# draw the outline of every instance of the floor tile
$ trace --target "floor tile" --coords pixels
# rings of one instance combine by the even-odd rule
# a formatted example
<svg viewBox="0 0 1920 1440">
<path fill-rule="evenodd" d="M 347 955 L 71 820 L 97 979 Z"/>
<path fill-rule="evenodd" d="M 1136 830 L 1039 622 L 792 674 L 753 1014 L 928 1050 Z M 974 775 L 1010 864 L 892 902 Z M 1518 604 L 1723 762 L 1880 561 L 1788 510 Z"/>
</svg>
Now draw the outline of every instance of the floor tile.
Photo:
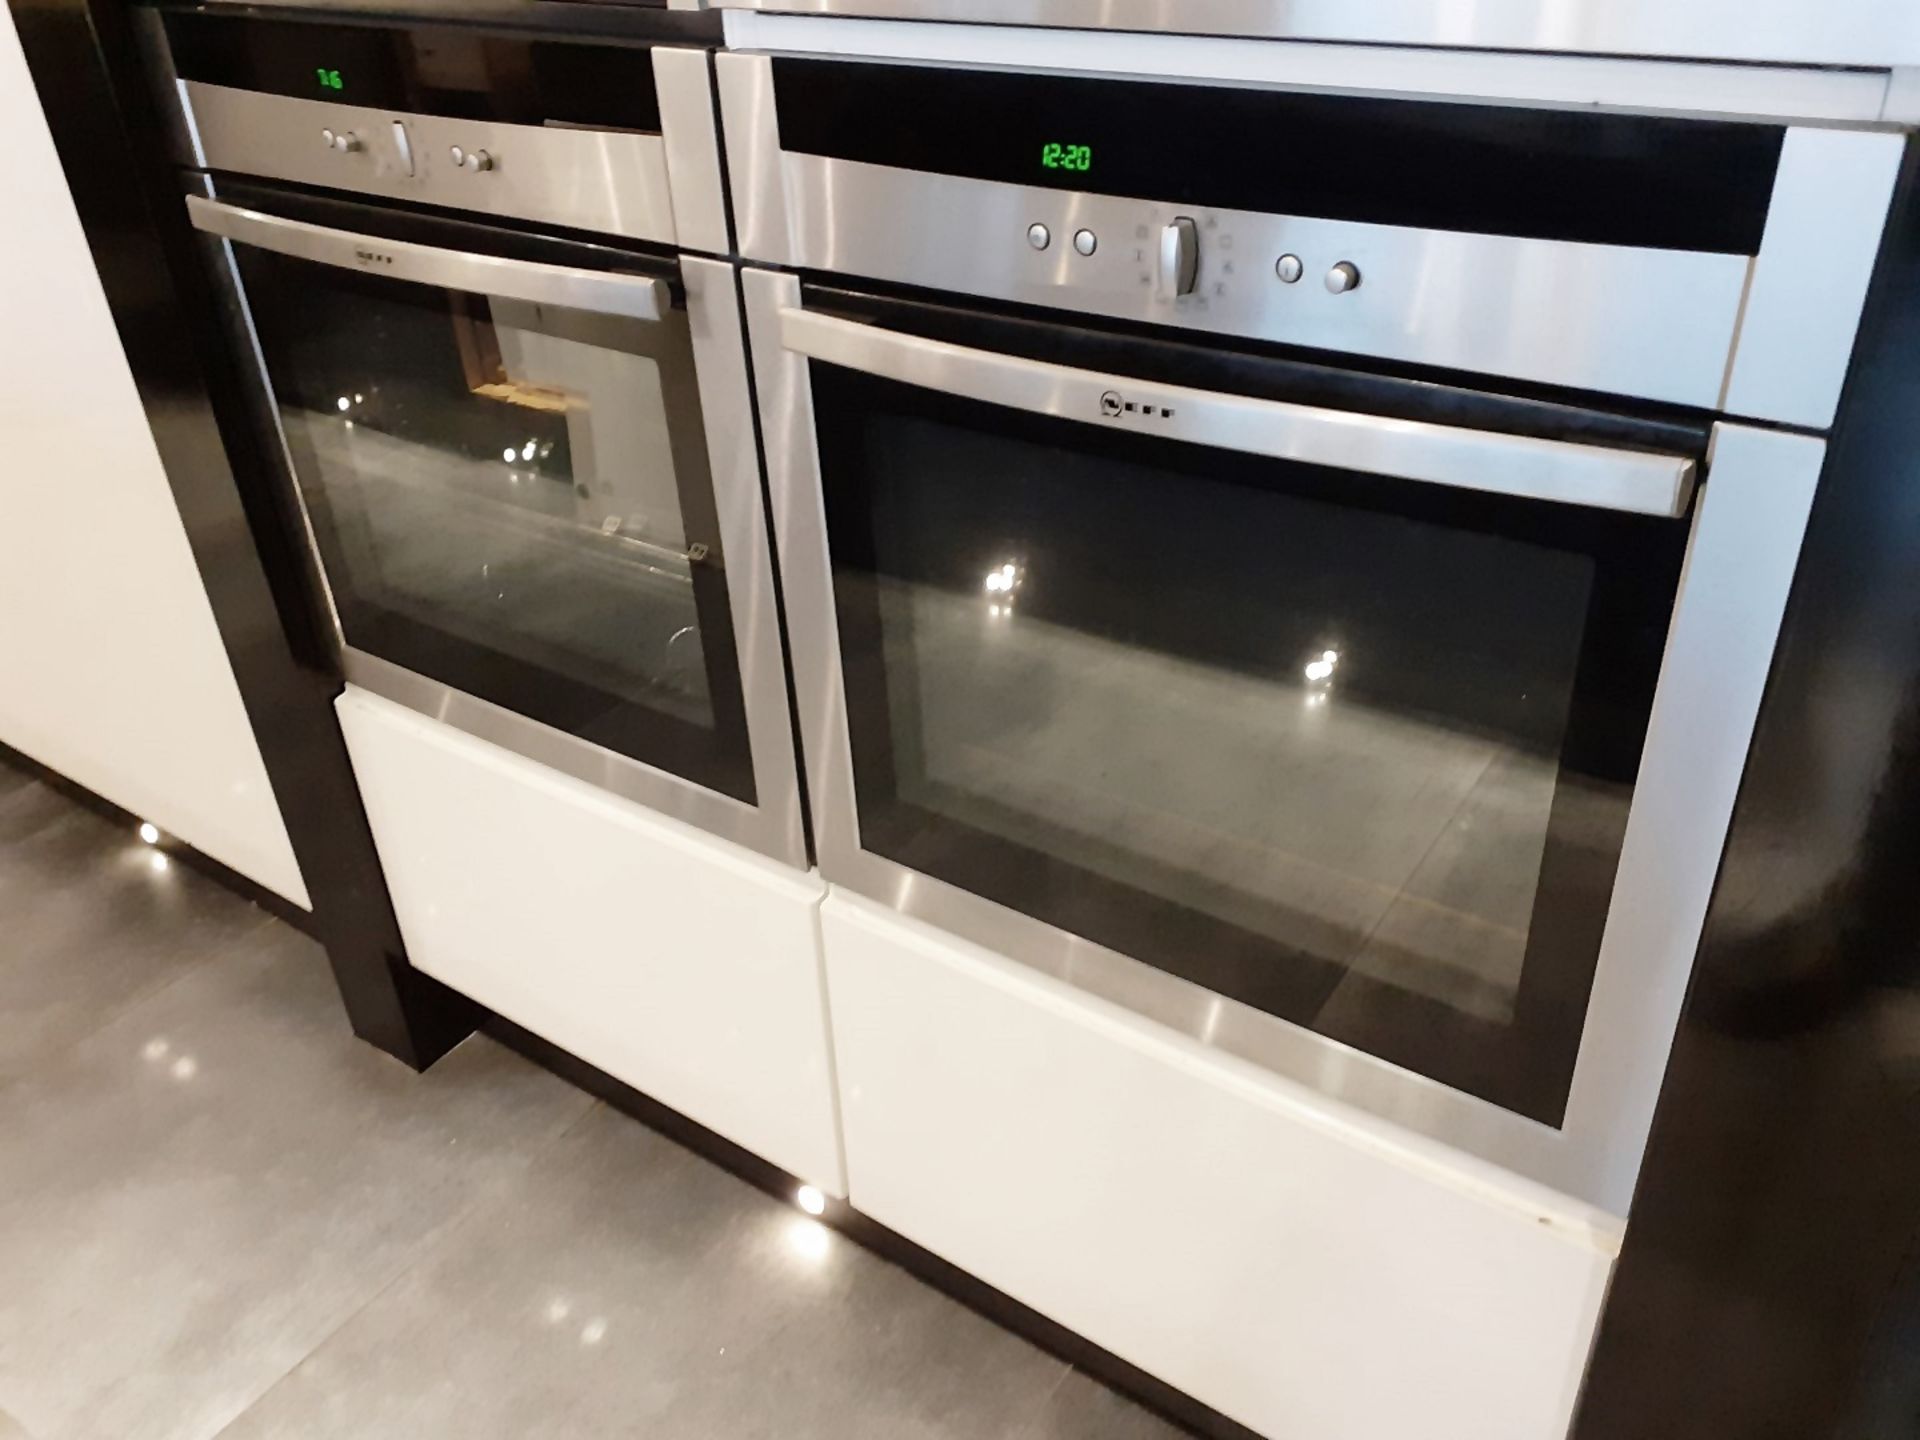
<svg viewBox="0 0 1920 1440">
<path fill-rule="evenodd" d="M 39 785 L 40 781 L 31 772 L 14 766 L 0 758 L 0 806 L 5 806 L 13 797 Z"/>
<path fill-rule="evenodd" d="M 1065 1373 L 1060 1363 L 843 1238 L 604 1106 L 586 1118 L 511 1187 L 444 1237 L 433 1256 L 377 1299 L 225 1433 L 221 1440 L 406 1440 L 443 1435 L 479 1440 L 647 1436 L 647 1440 L 840 1440 L 1017 1436 Z"/>
<path fill-rule="evenodd" d="M 1150 1412 L 1076 1369 L 1065 1376 L 1048 1398 L 1028 1428 L 1020 1432 L 1019 1440 L 1187 1440 L 1188 1432 Z"/>
<path fill-rule="evenodd" d="M 581 1094 L 487 1040 L 471 1040 L 424 1077 L 351 1038 L 319 947 L 275 920 L 259 937 L 196 968 L 0 1093 L 0 1404 L 40 1440 L 200 1440 L 217 1432 L 419 1256 L 429 1240 L 547 1146 L 592 1103 Z"/>
<path fill-rule="evenodd" d="M 41 783 L 33 782 L 0 801 L 0 1082 L 49 1060 L 123 1011 L 249 935 L 263 934 L 272 917 L 211 880 L 172 861 L 155 870 L 156 850 Z M 0 765 L 0 774 L 20 774 Z"/>
</svg>

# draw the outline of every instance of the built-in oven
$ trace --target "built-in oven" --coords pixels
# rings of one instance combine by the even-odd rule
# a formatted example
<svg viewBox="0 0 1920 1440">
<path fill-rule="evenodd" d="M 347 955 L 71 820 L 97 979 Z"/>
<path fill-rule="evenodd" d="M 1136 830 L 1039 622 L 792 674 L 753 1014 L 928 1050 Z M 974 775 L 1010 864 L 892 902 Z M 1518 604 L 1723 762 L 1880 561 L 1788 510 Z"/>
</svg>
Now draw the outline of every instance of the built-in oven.
<svg viewBox="0 0 1920 1440">
<path fill-rule="evenodd" d="M 1811 329 L 1796 351 L 1794 313 L 1858 303 L 1867 275 L 1795 272 L 1806 231 L 1879 224 L 1893 171 L 1884 136 L 1627 114 L 1491 111 L 1481 106 L 786 56 L 724 55 L 719 67 L 743 242 L 749 315 L 820 864 L 826 878 L 1348 1103 L 1623 1215 L 1689 970 L 1824 446 L 1790 424 L 1839 386 Z"/>
<path fill-rule="evenodd" d="M 534 31 L 199 10 L 156 16 L 179 93 L 194 174 L 187 204 L 231 305 L 235 340 L 256 364 L 259 423 L 285 461 L 294 518 L 307 535 L 348 681 L 456 727 L 800 867 L 807 853 L 734 266 L 721 176 L 709 52 L 696 46 Z"/>
</svg>

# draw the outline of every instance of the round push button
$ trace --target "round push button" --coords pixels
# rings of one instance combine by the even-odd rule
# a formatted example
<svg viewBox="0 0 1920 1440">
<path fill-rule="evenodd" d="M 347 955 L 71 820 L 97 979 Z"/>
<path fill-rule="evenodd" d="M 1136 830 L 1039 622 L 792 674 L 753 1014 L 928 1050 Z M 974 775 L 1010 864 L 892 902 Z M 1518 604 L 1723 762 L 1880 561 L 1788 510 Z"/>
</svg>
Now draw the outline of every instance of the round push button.
<svg viewBox="0 0 1920 1440">
<path fill-rule="evenodd" d="M 1027 232 L 1028 243 L 1036 250 L 1046 250 L 1051 243 L 1051 235 L 1047 226 L 1037 222 L 1030 226 Z"/>
<path fill-rule="evenodd" d="M 1097 236 L 1089 229 L 1083 229 L 1077 231 L 1073 238 L 1073 244 L 1076 251 L 1083 256 L 1091 256 L 1097 248 Z"/>
</svg>

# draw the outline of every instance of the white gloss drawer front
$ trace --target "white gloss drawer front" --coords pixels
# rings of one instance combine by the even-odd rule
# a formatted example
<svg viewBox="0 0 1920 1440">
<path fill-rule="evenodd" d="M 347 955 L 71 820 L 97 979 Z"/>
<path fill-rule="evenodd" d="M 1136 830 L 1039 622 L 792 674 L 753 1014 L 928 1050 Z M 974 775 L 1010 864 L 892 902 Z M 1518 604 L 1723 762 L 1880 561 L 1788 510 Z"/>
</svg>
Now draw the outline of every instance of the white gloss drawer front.
<svg viewBox="0 0 1920 1440">
<path fill-rule="evenodd" d="M 410 960 L 417 968 L 828 1193 L 844 1194 L 818 931 L 822 882 L 350 686 L 337 708 Z"/>
<path fill-rule="evenodd" d="M 1452 1159 L 980 949 L 835 890 L 822 909 L 852 1203 L 856 1208 L 1262 1435 L 1320 1440 L 1551 1440 L 1567 1432 L 1617 1248 L 1619 1224 L 1472 1162 Z"/>
</svg>

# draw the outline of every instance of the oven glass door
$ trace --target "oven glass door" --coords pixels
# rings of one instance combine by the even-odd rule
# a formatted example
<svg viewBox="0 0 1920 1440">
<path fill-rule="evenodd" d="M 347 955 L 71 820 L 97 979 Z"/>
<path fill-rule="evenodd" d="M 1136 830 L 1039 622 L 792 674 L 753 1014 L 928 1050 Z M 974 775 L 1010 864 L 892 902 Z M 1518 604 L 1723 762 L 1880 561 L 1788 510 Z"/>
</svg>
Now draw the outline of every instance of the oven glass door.
<svg viewBox="0 0 1920 1440">
<path fill-rule="evenodd" d="M 546 270 L 487 262 L 443 277 L 401 278 L 334 245 L 320 259 L 236 237 L 231 246 L 282 431 L 346 646 L 750 806 L 757 799 L 727 577 L 688 315 L 671 261 L 653 261 L 657 314 L 595 308 L 594 291 L 542 293 L 523 278 Z"/>
<path fill-rule="evenodd" d="M 1100 398 L 1109 413 L 1067 419 L 979 399 L 969 383 L 930 389 L 814 356 L 809 365 L 860 848 L 1531 1119 L 1557 1126 L 1564 1113 L 1687 539 L 1686 499 L 1657 515 L 1430 483 L 1163 438 L 1173 405 L 1136 406 L 1120 391 Z M 1057 359 L 1074 341 L 1041 343 Z"/>
</svg>

